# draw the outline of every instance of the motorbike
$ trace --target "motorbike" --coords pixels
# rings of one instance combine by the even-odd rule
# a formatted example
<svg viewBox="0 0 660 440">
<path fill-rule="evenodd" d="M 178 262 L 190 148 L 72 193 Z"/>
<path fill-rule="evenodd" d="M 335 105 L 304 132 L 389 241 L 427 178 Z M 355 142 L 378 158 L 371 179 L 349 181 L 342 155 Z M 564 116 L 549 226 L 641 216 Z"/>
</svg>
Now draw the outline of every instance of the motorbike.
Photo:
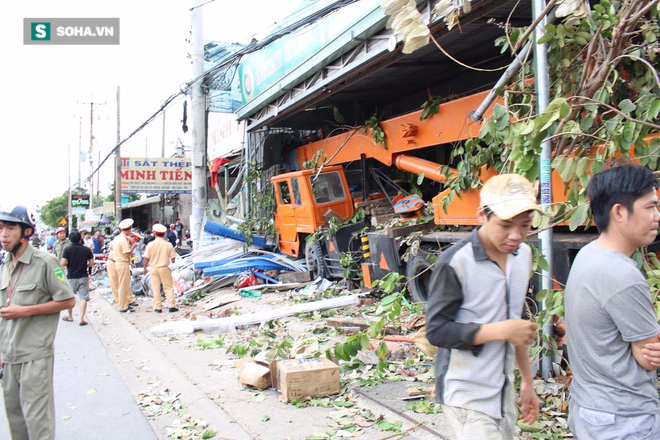
<svg viewBox="0 0 660 440">
<path fill-rule="evenodd" d="M 189 248 L 182 248 L 181 246 L 177 245 L 174 249 L 177 254 L 182 257 L 187 255 L 191 253 L 193 249 Z M 191 245 L 191 244 L 192 243 L 188 244 Z"/>
<path fill-rule="evenodd" d="M 91 268 L 91 275 L 93 276 L 107 269 L 107 261 L 108 259 L 107 254 L 100 255 L 98 253 L 94 258 L 93 266 Z"/>
</svg>

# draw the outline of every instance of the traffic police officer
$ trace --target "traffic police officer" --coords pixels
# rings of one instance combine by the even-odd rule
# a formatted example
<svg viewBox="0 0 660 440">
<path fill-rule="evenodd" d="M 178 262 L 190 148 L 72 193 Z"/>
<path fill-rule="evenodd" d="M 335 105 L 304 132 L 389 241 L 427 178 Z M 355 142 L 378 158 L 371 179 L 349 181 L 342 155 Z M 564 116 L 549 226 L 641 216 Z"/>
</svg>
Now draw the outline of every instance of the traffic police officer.
<svg viewBox="0 0 660 440">
<path fill-rule="evenodd" d="M 131 292 L 130 283 L 131 278 L 130 261 L 133 249 L 138 245 L 135 243 L 131 244 L 128 238 L 131 233 L 131 229 L 134 222 L 132 219 L 124 219 L 119 224 L 120 234 L 114 239 L 112 244 L 113 248 L 112 252 L 118 280 L 117 286 L 118 292 L 118 311 L 123 313 L 132 312 L 133 310 L 129 305 L 137 305 L 132 299 L 134 298 Z"/>
<path fill-rule="evenodd" d="M 151 265 L 151 273 L 150 278 L 152 290 L 154 297 L 155 307 L 154 311 L 158 313 L 162 313 L 162 299 L 160 291 L 162 284 L 169 307 L 169 312 L 174 312 L 178 311 L 172 285 L 172 275 L 169 267 L 170 261 L 174 263 L 176 255 L 172 244 L 164 239 L 164 235 L 168 230 L 163 224 L 154 224 L 152 230 L 156 236 L 155 240 L 149 243 L 146 248 L 143 261 L 144 275 L 148 273 L 148 266 Z"/>
</svg>

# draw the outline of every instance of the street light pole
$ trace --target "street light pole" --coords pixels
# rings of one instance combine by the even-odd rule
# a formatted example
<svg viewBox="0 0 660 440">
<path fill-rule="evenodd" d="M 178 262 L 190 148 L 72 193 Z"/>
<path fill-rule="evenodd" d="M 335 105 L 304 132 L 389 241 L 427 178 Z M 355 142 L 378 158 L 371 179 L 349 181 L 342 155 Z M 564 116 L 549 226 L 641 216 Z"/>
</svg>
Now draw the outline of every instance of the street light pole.
<svg viewBox="0 0 660 440">
<path fill-rule="evenodd" d="M 121 148 L 119 145 L 121 140 L 120 133 L 120 88 L 118 85 L 116 97 L 117 105 L 117 146 L 115 153 L 115 171 L 114 188 L 115 210 L 115 221 L 117 225 L 122 219 L 121 198 Z"/>
<path fill-rule="evenodd" d="M 67 203 L 68 209 L 68 215 L 67 219 L 68 223 L 68 227 L 71 228 L 72 223 L 72 219 L 71 192 L 71 160 L 70 162 L 71 156 L 71 147 L 69 142 L 68 147 L 68 205 Z"/>
</svg>

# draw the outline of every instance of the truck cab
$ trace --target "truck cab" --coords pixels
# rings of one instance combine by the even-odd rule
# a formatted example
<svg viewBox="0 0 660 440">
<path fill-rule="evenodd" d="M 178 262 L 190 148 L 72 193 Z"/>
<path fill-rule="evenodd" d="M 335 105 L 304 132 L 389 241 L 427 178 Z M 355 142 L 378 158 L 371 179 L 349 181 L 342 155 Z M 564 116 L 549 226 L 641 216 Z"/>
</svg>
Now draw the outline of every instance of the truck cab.
<svg viewBox="0 0 660 440">
<path fill-rule="evenodd" d="M 353 200 L 343 170 L 343 166 L 324 167 L 321 171 L 307 170 L 296 171 L 276 176 L 270 179 L 274 186 L 277 206 L 275 214 L 275 227 L 279 234 L 279 248 L 281 252 L 294 257 L 301 257 L 301 242 L 306 236 L 315 232 L 322 226 L 329 226 L 324 216 L 330 211 L 341 220 L 346 220 L 352 216 L 354 212 Z"/>
</svg>

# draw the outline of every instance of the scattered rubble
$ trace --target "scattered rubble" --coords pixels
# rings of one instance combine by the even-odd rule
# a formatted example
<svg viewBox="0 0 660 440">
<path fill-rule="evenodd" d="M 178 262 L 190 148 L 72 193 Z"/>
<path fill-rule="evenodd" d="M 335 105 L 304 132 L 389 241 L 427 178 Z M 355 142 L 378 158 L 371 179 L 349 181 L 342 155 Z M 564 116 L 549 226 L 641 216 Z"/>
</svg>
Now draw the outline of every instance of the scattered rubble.
<svg viewBox="0 0 660 440">
<path fill-rule="evenodd" d="M 165 319 L 150 328 L 151 334 L 175 338 L 200 332 L 213 337 L 198 337 L 189 348 L 201 350 L 218 350 L 226 356 L 209 365 L 230 375 L 258 400 L 267 399 L 273 389 L 280 389 L 280 400 L 296 407 L 320 406 L 334 409 L 332 419 L 324 431 L 308 439 L 325 439 L 360 436 L 373 431 L 396 433 L 395 438 L 423 427 L 414 424 L 404 427 L 357 406 L 353 390 L 399 382 L 410 385 L 400 390 L 401 411 L 427 417 L 439 417 L 440 406 L 434 402 L 434 347 L 425 339 L 423 311 L 391 292 L 353 292 L 325 279 L 310 280 L 305 267 L 275 254 L 252 250 L 245 251 L 230 240 L 220 241 L 178 260 L 174 269 L 189 287 L 179 294 L 179 302 L 187 306 L 182 315 Z M 568 437 L 567 418 L 567 387 L 563 382 L 536 380 L 535 385 L 543 404 L 540 420 L 533 426 L 520 426 L 519 439 Z M 178 416 L 168 428 L 169 438 L 211 438 L 214 434 L 203 421 L 192 420 L 181 407 L 177 396 L 169 395 L 169 389 L 154 387 L 138 396 L 146 416 L 166 413 Z M 311 364 L 323 365 L 332 381 L 332 388 L 318 386 L 324 381 L 310 372 L 294 379 L 285 366 Z M 235 287 L 240 272 L 265 275 L 255 277 L 258 285 Z M 113 300 L 105 278 L 96 278 L 97 290 L 109 301 Z M 284 274 L 289 275 L 287 283 L 278 281 Z M 337 357 L 338 346 L 344 356 Z"/>
</svg>

